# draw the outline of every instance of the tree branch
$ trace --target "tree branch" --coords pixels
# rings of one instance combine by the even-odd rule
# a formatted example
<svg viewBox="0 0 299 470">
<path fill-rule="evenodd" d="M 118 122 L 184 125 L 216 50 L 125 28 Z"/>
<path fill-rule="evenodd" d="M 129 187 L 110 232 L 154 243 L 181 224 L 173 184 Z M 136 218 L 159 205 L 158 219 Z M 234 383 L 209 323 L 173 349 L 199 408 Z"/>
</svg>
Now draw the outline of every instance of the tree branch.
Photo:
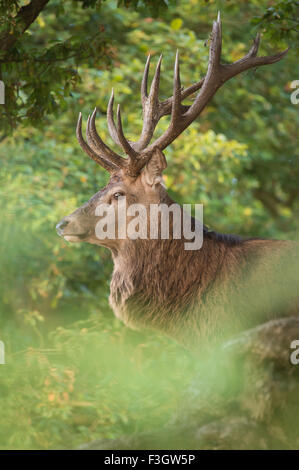
<svg viewBox="0 0 299 470">
<path fill-rule="evenodd" d="M 14 45 L 17 41 L 31 25 L 35 20 L 46 5 L 50 0 L 33 0 L 27 5 L 21 7 L 14 19 L 15 21 L 15 29 L 11 34 L 10 28 L 10 24 L 5 33 L 0 36 L 0 51 L 8 52 Z"/>
</svg>

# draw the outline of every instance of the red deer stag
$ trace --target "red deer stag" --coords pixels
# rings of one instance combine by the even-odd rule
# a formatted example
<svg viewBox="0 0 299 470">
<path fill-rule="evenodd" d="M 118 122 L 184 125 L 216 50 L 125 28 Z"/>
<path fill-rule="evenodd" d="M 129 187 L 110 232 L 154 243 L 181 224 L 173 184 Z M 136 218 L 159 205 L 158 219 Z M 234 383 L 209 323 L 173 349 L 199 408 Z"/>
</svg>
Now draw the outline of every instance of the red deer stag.
<svg viewBox="0 0 299 470">
<path fill-rule="evenodd" d="M 248 54 L 231 64 L 222 64 L 220 60 L 222 40 L 220 16 L 213 25 L 207 74 L 198 82 L 185 89 L 181 88 L 178 53 L 175 60 L 172 97 L 160 103 L 158 95 L 162 56 L 159 59 L 149 93 L 147 89 L 150 60 L 150 55 L 146 64 L 141 86 L 141 96 L 143 111 L 143 128 L 139 140 L 135 142 L 128 141 L 124 136 L 119 105 L 117 109 L 117 124 L 114 120 L 113 111 L 114 96 L 112 92 L 107 111 L 108 128 L 112 138 L 126 154 L 127 158 L 118 155 L 105 144 L 97 133 L 95 125 L 96 109 L 88 119 L 86 133 L 87 143 L 82 136 L 82 117 L 80 112 L 76 133 L 79 143 L 85 153 L 108 171 L 111 175 L 109 183 L 81 207 L 62 219 L 57 226 L 58 234 L 68 241 L 75 242 L 85 241 L 98 245 L 103 245 L 111 250 L 114 263 L 114 269 L 111 284 L 110 303 L 116 316 L 123 320 L 125 324 L 133 328 L 143 327 L 162 331 L 188 345 L 197 345 L 207 338 L 215 338 L 259 323 L 270 318 L 296 313 L 295 275 L 292 266 L 296 244 L 285 241 L 257 239 L 245 239 L 232 235 L 226 235 L 211 231 L 203 225 L 203 246 L 197 251 L 184 249 L 185 239 L 175 239 L 172 235 L 168 239 L 134 238 L 98 239 L 94 229 L 100 218 L 96 209 L 107 204 L 115 208 L 116 215 L 119 201 L 124 195 L 127 207 L 135 203 L 143 204 L 148 212 L 151 204 L 173 204 L 162 182 L 162 173 L 168 165 L 162 152 L 197 118 L 219 88 L 227 81 L 238 74 L 249 69 L 277 62 L 286 55 L 287 50 L 271 56 L 257 57 L 260 38 L 256 37 Z M 154 143 L 150 143 L 157 123 L 163 116 L 171 114 L 169 127 Z M 200 89 L 192 105 L 186 106 L 181 102 Z"/>
</svg>

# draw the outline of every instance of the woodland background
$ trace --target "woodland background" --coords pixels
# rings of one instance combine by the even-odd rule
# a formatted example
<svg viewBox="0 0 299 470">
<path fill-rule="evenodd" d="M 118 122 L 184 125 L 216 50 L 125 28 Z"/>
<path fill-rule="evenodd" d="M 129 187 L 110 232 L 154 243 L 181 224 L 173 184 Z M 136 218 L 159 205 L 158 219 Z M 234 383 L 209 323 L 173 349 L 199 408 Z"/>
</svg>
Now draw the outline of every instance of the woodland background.
<svg viewBox="0 0 299 470">
<path fill-rule="evenodd" d="M 162 51 L 164 55 L 160 97 L 170 96 L 175 50 L 180 50 L 182 83 L 187 86 L 203 76 L 207 66 L 209 32 L 219 9 L 223 20 L 223 62 L 233 61 L 245 54 L 258 30 L 262 33 L 261 55 L 290 46 L 288 56 L 277 64 L 246 73 L 232 80 L 222 88 L 197 121 L 166 151 L 168 169 L 165 181 L 173 198 L 180 203 L 204 203 L 204 223 L 216 230 L 244 235 L 288 239 L 298 239 L 298 111 L 298 107 L 290 102 L 291 82 L 299 78 L 297 47 L 298 43 L 298 1 L 263 1 L 143 0 L 97 1 L 93 0 L 33 1 L 0 1 L 0 78 L 6 85 L 6 104 L 0 106 L 0 213 L 0 338 L 6 346 L 6 365 L 0 365 L 0 448 L 73 448 L 82 443 L 101 438 L 112 438 L 157 428 L 169 418 L 180 402 L 181 394 L 198 364 L 192 354 L 166 338 L 156 334 L 130 331 L 115 319 L 108 305 L 109 285 L 112 266 L 109 251 L 91 245 L 69 244 L 57 237 L 54 227 L 58 221 L 92 196 L 107 180 L 107 174 L 83 154 L 76 140 L 75 127 L 79 110 L 86 117 L 96 105 L 99 110 L 97 124 L 102 136 L 111 144 L 107 132 L 105 113 L 112 86 L 122 107 L 126 134 L 136 139 L 141 129 L 140 83 L 147 54 L 152 53 L 154 64 Z M 165 117 L 157 132 L 168 126 Z"/>
</svg>

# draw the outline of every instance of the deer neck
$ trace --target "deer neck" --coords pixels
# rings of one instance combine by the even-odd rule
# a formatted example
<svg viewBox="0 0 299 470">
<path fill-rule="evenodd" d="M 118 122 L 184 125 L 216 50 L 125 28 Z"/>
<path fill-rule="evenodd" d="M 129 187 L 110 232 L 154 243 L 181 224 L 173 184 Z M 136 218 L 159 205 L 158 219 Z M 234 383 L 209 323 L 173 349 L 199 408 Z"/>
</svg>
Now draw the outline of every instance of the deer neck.
<svg viewBox="0 0 299 470">
<path fill-rule="evenodd" d="M 165 323 L 166 314 L 177 316 L 178 320 L 183 318 L 181 314 L 182 310 L 190 312 L 198 303 L 198 299 L 207 287 L 211 280 L 215 279 L 219 272 L 219 265 L 222 264 L 226 249 L 222 243 L 215 249 L 216 242 L 204 237 L 204 242 L 201 250 L 189 251 L 185 249 L 185 239 L 173 239 L 170 235 L 170 239 L 146 240 L 125 240 L 118 251 L 113 253 L 114 269 L 111 283 L 110 304 L 114 311 L 115 315 L 131 328 L 152 327 L 162 330 Z M 169 322 L 166 328 L 169 329 Z"/>
</svg>

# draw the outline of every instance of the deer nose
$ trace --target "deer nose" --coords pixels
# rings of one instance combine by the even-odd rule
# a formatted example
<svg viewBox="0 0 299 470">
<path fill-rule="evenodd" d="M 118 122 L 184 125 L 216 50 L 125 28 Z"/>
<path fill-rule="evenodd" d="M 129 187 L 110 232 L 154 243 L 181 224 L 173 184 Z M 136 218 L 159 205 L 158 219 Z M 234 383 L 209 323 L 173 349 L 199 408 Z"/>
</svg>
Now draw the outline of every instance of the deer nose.
<svg viewBox="0 0 299 470">
<path fill-rule="evenodd" d="M 63 230 L 69 223 L 69 221 L 64 219 L 63 220 L 59 222 L 56 226 L 56 230 L 59 235 L 61 235 Z"/>
</svg>

